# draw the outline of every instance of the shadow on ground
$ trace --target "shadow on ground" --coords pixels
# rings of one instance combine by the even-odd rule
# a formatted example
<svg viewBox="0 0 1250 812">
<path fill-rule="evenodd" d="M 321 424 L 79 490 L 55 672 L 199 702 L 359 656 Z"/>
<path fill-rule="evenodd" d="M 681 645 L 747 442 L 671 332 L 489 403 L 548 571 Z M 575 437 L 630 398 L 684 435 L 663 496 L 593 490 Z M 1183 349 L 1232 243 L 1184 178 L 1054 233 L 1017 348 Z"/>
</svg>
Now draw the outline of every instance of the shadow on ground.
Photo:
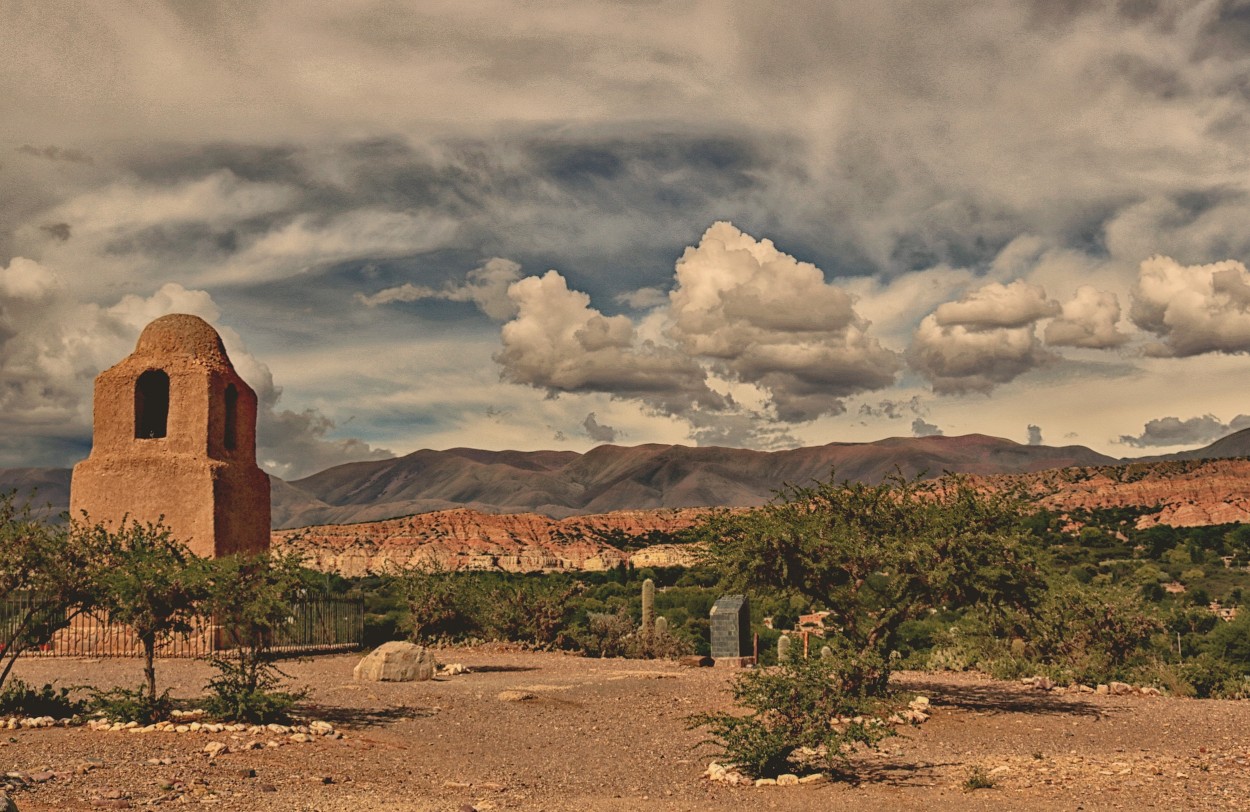
<svg viewBox="0 0 1250 812">
<path fill-rule="evenodd" d="M 927 695 L 934 706 L 943 706 L 984 713 L 1007 713 L 1086 716 L 1101 719 L 1105 710 L 1072 695 L 1050 693 L 1032 690 L 1026 691 L 1011 684 L 989 683 L 970 685 L 950 685 L 919 679 L 907 679 L 900 687 Z"/>
<path fill-rule="evenodd" d="M 309 717 L 329 722 L 335 726 L 360 727 L 376 727 L 404 720 L 431 717 L 437 712 L 434 708 L 403 706 L 380 708 L 366 708 L 323 705 L 309 705 L 304 708 Z"/>
<path fill-rule="evenodd" d="M 867 784 L 877 784 L 895 787 L 932 787 L 938 784 L 937 769 L 959 765 L 955 762 L 936 763 L 883 759 L 873 763 L 865 764 L 856 764 L 849 772 L 834 776 L 834 779 L 856 785 Z"/>
</svg>

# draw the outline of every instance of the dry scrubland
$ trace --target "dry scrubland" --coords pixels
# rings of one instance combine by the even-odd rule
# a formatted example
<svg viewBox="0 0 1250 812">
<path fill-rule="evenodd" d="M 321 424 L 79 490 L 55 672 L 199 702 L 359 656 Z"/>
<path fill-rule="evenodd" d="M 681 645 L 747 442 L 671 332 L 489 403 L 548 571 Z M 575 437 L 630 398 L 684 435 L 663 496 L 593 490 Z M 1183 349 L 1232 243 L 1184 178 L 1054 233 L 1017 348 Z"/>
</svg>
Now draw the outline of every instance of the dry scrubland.
<svg viewBox="0 0 1250 812">
<path fill-rule="evenodd" d="M 472 672 L 421 683 L 355 684 L 350 677 L 357 655 L 325 656 L 284 666 L 296 683 L 309 687 L 308 709 L 345 731 L 345 737 L 207 757 L 202 750 L 211 740 L 230 741 L 228 735 L 96 732 L 81 728 L 11 731 L 0 740 L 5 769 L 28 773 L 51 770 L 56 776 L 15 793 L 21 811 L 126 808 L 207 803 L 224 810 L 529 810 L 918 809 L 1250 809 L 1250 702 L 1049 694 L 972 675 L 900 673 L 897 684 L 931 697 L 935 713 L 927 723 L 886 741 L 883 752 L 856 759 L 859 781 L 795 787 L 742 788 L 714 784 L 701 777 L 713 754 L 694 749 L 702 735 L 686 728 L 685 717 L 700 711 L 730 708 L 730 670 L 685 668 L 669 662 L 595 659 L 485 647 L 441 650 L 440 661 L 464 663 Z M 139 681 L 139 662 L 30 659 L 19 661 L 16 675 L 31 683 L 130 685 Z M 196 697 L 210 670 L 198 661 L 161 661 L 160 678 L 180 699 Z M 995 787 L 968 792 L 962 787 L 973 767 L 986 771 Z M 503 701 L 505 690 L 530 695 L 530 700 Z"/>
</svg>

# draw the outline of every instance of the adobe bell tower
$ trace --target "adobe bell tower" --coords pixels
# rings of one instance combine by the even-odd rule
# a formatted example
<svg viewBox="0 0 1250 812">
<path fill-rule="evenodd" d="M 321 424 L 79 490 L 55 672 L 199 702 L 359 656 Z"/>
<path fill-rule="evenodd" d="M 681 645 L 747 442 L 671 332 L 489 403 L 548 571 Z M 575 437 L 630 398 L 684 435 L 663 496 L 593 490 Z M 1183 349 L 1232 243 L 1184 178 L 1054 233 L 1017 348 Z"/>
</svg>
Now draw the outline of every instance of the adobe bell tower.
<svg viewBox="0 0 1250 812">
<path fill-rule="evenodd" d="M 154 522 L 162 517 L 175 538 L 187 544 L 194 553 L 206 557 L 265 551 L 269 547 L 270 499 L 269 479 L 257 466 L 255 457 L 257 396 L 233 368 L 217 332 L 205 321 L 193 315 L 173 314 L 156 319 L 143 330 L 133 353 L 95 379 L 93 446 L 89 457 L 74 467 L 71 485 L 70 513 L 77 520 L 85 510 L 88 520 L 115 527 L 125 515 L 142 522 Z"/>
</svg>

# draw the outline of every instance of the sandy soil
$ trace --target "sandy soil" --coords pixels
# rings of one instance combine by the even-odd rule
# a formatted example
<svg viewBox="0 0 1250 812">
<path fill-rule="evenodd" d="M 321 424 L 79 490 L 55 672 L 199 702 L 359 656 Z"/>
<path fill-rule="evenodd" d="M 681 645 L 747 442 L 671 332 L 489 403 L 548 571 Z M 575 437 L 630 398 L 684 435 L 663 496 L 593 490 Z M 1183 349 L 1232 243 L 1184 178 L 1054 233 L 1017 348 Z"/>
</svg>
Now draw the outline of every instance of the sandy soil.
<svg viewBox="0 0 1250 812">
<path fill-rule="evenodd" d="M 356 655 L 328 656 L 285 665 L 295 682 L 310 688 L 309 713 L 339 725 L 346 737 L 208 757 L 202 749 L 211 740 L 231 741 L 226 734 L 106 733 L 79 728 L 14 731 L 0 737 L 0 766 L 16 772 L 54 771 L 58 776 L 15 792 L 22 812 L 208 803 L 224 809 L 281 810 L 718 810 L 747 807 L 771 810 L 1250 809 L 1250 702 L 1195 701 L 1165 698 L 1046 694 L 972 675 L 902 674 L 899 684 L 932 698 L 933 719 L 886 742 L 884 752 L 858 759 L 859 782 L 789 787 L 729 787 L 701 778 L 714 753 L 695 748 L 702 736 L 684 721 L 692 713 L 728 706 L 731 672 L 658 662 L 586 659 L 567 655 L 485 648 L 440 650 L 440 661 L 465 663 L 473 672 L 423 683 L 355 684 L 350 677 Z M 138 661 L 32 660 L 20 662 L 16 673 L 30 683 L 137 685 Z M 157 677 L 179 697 L 196 697 L 209 672 L 202 662 L 161 661 Z M 969 792 L 961 787 L 974 766 L 991 773 L 995 787 Z M 534 694 L 528 701 L 501 701 L 503 690 Z"/>
</svg>

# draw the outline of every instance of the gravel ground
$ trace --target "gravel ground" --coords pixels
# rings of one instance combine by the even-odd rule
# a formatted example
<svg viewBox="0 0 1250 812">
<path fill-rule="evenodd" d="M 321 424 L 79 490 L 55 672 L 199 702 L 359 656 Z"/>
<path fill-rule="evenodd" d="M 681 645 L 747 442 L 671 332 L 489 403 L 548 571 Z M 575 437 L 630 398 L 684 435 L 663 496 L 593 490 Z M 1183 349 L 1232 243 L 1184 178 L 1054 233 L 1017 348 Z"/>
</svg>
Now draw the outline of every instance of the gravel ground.
<svg viewBox="0 0 1250 812">
<path fill-rule="evenodd" d="M 355 684 L 350 677 L 357 655 L 326 656 L 283 665 L 295 683 L 309 689 L 308 715 L 335 723 L 345 737 L 209 756 L 202 751 L 210 741 L 241 745 L 227 734 L 94 732 L 83 728 L 12 731 L 0 738 L 0 766 L 16 772 L 56 774 L 13 794 L 22 812 L 209 803 L 226 810 L 631 810 L 717 810 L 748 807 L 780 810 L 1085 809 L 1250 809 L 1250 703 L 1043 693 L 970 675 L 901 674 L 899 684 L 931 698 L 934 714 L 927 723 L 886 741 L 883 752 L 858 759 L 858 782 L 752 788 L 711 783 L 702 776 L 714 753 L 697 749 L 701 733 L 687 729 L 685 719 L 695 712 L 728 707 L 731 672 L 658 662 L 601 660 L 487 647 L 440 650 L 439 661 L 464 663 L 472 672 L 421 683 Z M 138 685 L 142 666 L 135 660 L 26 659 L 17 665 L 16 675 L 33 684 Z M 210 671 L 202 662 L 169 660 L 158 664 L 158 680 L 180 698 L 196 698 Z M 990 774 L 994 788 L 967 792 L 961 787 L 973 767 Z M 505 690 L 533 695 L 523 702 L 499 699 Z"/>
</svg>

